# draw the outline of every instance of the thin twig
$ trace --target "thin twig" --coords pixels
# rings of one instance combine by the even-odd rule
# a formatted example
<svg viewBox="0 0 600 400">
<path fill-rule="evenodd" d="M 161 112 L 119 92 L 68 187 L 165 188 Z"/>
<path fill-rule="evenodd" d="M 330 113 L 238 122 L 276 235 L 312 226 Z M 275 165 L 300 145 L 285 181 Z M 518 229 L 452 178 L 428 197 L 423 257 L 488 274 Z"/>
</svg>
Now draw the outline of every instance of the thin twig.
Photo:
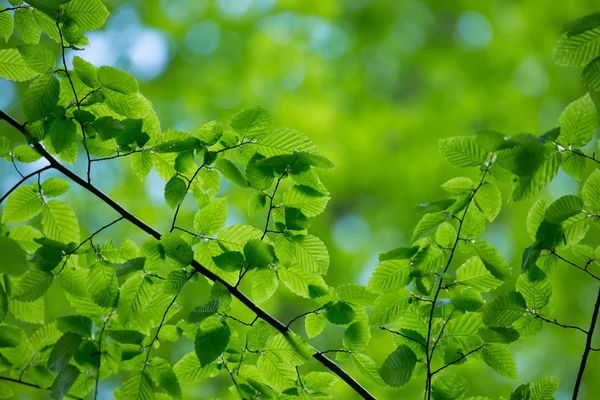
<svg viewBox="0 0 600 400">
<path fill-rule="evenodd" d="M 2 380 L 20 384 L 26 386 L 42 390 L 51 390 L 51 388 L 46 388 L 39 386 L 39 385 L 12 378 L 8 377 L 0 376 L 0 380 Z M 70 395 L 67 394 L 66 397 L 78 400 L 85 400 L 82 398 Z"/>
<path fill-rule="evenodd" d="M 34 148 L 48 160 L 51 166 L 80 186 L 94 195 L 100 200 L 117 212 L 139 229 L 158 240 L 163 236 L 158 231 L 148 225 L 93 185 L 86 181 L 63 165 L 47 152 L 41 144 L 33 143 Z M 236 287 L 230 284 L 224 279 L 197 261 L 192 259 L 191 265 L 195 270 L 211 281 L 220 283 L 236 298 L 250 310 L 272 327 L 283 334 L 293 333 L 289 328 L 276 318 L 260 307 Z M 311 347 L 315 359 L 350 386 L 358 395 L 368 400 L 375 400 L 374 396 L 357 381 L 353 378 L 347 372 L 321 352 Z M 27 137 L 24 126 L 0 109 L 0 119 L 4 119 L 16 129 Z"/>
<path fill-rule="evenodd" d="M 588 331 L 579 327 L 570 325 L 566 325 L 558 322 L 556 319 L 552 320 L 546 318 L 536 313 L 531 313 L 536 316 L 535 317 L 540 319 L 548 323 L 550 323 L 558 326 L 563 328 L 570 329 L 578 330 L 587 335 Z"/>
<path fill-rule="evenodd" d="M 600 280 L 600 277 L 596 275 L 591 272 L 586 268 L 582 267 L 571 261 L 563 257 L 557 253 L 556 253 L 554 249 L 549 252 L 554 255 L 559 259 L 566 263 L 579 269 L 586 273 L 592 277 L 597 280 Z"/>
<path fill-rule="evenodd" d="M 189 181 L 186 190 L 186 195 L 189 190 L 194 180 L 198 174 L 205 166 L 204 162 L 200 167 L 199 166 Z M 175 228 L 176 223 L 179 211 L 181 206 L 183 202 L 182 202 L 177 205 L 176 210 L 174 214 L 171 226 L 170 232 L 172 232 Z"/>
<path fill-rule="evenodd" d="M 131 155 L 131 154 L 143 152 L 148 150 L 142 149 L 138 149 L 125 153 L 118 153 L 117 155 L 101 158 L 99 158 L 91 159 L 90 162 L 94 162 L 110 160 Z"/>
<path fill-rule="evenodd" d="M 426 361 L 427 366 L 426 389 L 426 399 L 431 400 L 431 384 L 433 375 L 431 371 L 431 362 L 433 358 L 433 348 L 431 353 L 429 349 L 432 337 L 431 332 L 435 309 L 435 304 L 437 301 L 441 291 L 443 283 L 442 279 L 440 279 L 433 299 L 433 305 L 432 305 L 428 321 L 428 331 L 426 341 Z M 459 225 L 457 231 L 457 237 L 452 248 L 451 248 L 449 257 L 444 268 L 443 273 L 446 273 L 451 263 L 460 239 L 460 236 L 464 221 L 470 207 L 477 192 L 483 185 L 490 167 L 486 167 L 483 173 L 480 181 L 477 187 L 472 192 L 465 207 L 463 215 L 464 217 L 459 219 Z"/>
<path fill-rule="evenodd" d="M 80 103 L 78 99 L 78 95 L 68 69 L 67 66 L 65 54 L 65 48 L 62 30 L 59 23 L 61 15 L 59 11 L 56 21 L 56 26 L 59 33 L 61 48 L 61 54 L 66 76 L 70 84 L 76 103 L 77 109 L 80 110 Z M 87 179 L 88 183 L 91 183 L 91 159 L 89 150 L 87 146 L 87 142 L 84 124 L 79 121 L 78 122 L 82 131 L 83 140 L 82 140 L 87 159 Z"/>
<path fill-rule="evenodd" d="M 465 354 L 464 354 L 459 358 L 439 368 L 430 374 L 432 375 L 432 376 L 436 374 L 446 368 L 454 364 L 458 363 L 470 355 L 480 350 L 485 347 L 486 343 L 485 343 L 472 350 Z"/>
<path fill-rule="evenodd" d="M 28 179 L 36 175 L 38 175 L 42 172 L 46 170 L 50 169 L 53 167 L 50 165 L 48 165 L 31 173 L 25 176 L 18 182 L 7 192 L 0 198 L 0 203 L 1 203 L 15 190 L 20 186 Z"/>
<path fill-rule="evenodd" d="M 293 322 L 304 316 L 306 316 L 310 314 L 316 313 L 324 309 L 324 306 L 317 309 L 303 313 L 297 316 L 290 321 L 286 326 L 286 328 L 289 328 Z"/>
<path fill-rule="evenodd" d="M 96 400 L 98 395 L 98 391 L 100 379 L 101 360 L 102 354 L 102 338 L 105 331 L 107 325 L 112 315 L 112 311 L 106 318 L 104 322 L 100 331 L 98 342 L 98 356 L 97 369 L 96 374 L 95 381 L 94 400 Z"/>
<path fill-rule="evenodd" d="M 269 209 L 267 214 L 266 223 L 263 233 L 261 237 L 261 241 L 265 237 L 267 232 L 271 215 L 273 208 L 273 201 L 276 193 L 279 187 L 279 185 L 281 181 L 287 173 L 287 168 L 286 168 L 283 173 L 278 179 L 275 186 L 273 193 L 270 197 L 269 195 L 270 200 Z"/>
<path fill-rule="evenodd" d="M 402 337 L 406 339 L 414 342 L 418 344 L 423 347 L 425 347 L 425 344 L 418 340 L 402 333 L 398 331 L 392 330 L 383 326 L 380 326 L 380 329 L 394 334 Z"/>
<path fill-rule="evenodd" d="M 62 272 L 70 258 L 72 254 L 76 253 L 85 243 L 89 241 L 91 242 L 94 237 L 101 232 L 106 229 L 120 221 L 124 219 L 123 215 L 115 220 L 106 225 L 103 226 L 90 235 L 90 236 L 83 241 L 72 251 L 68 253 L 66 258 L 61 268 L 58 272 L 58 275 Z"/>
</svg>

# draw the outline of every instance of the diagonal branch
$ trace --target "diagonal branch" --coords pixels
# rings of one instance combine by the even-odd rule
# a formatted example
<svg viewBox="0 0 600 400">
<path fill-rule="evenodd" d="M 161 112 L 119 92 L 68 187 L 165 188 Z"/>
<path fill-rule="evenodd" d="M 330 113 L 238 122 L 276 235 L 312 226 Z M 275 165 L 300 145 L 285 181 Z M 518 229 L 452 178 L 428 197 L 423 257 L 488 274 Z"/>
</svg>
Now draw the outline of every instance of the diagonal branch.
<svg viewBox="0 0 600 400">
<path fill-rule="evenodd" d="M 480 350 L 485 347 L 486 343 L 484 343 L 478 347 L 461 356 L 461 357 L 439 368 L 431 373 L 432 376 L 436 374 L 446 368 L 454 364 L 458 363 L 470 355 Z"/>
<path fill-rule="evenodd" d="M 42 390 L 51 390 L 51 388 L 45 388 L 35 384 L 23 381 L 19 379 L 19 380 L 7 377 L 1 376 L 0 375 L 0 380 L 16 383 L 26 386 Z M 82 398 L 70 395 L 67 394 L 65 397 L 74 399 L 79 400 L 83 400 Z"/>
<path fill-rule="evenodd" d="M 597 280 L 600 280 L 600 277 L 594 274 L 587 269 L 588 264 L 585 268 L 580 266 L 577 264 L 567 259 L 555 252 L 554 248 L 553 250 L 550 251 L 550 254 L 552 254 L 564 262 L 574 267 L 583 271 L 592 277 Z"/>
<path fill-rule="evenodd" d="M 593 349 L 592 346 L 593 337 L 597 322 L 600 309 L 600 288 L 599 288 L 597 297 L 593 312 L 589 330 L 587 333 L 586 343 L 580 366 L 577 377 L 576 382 L 573 393 L 573 399 L 576 400 L 578 396 L 579 391 L 585 370 L 587 361 L 590 351 L 598 351 L 598 349 Z"/>
<path fill-rule="evenodd" d="M 532 313 L 535 317 L 540 319 L 544 321 L 545 322 L 553 324 L 563 328 L 577 330 L 587 335 L 589 332 L 579 327 L 570 325 L 567 325 L 560 323 L 555 319 L 551 320 L 544 317 L 537 313 Z"/>
<path fill-rule="evenodd" d="M 99 189 L 64 166 L 48 153 L 40 143 L 35 143 L 31 145 L 49 161 L 50 165 L 77 184 L 94 195 L 134 225 L 159 241 L 162 235 L 156 230 L 142 221 Z M 194 259 L 191 264 L 194 270 L 214 282 L 220 282 L 235 297 L 256 315 L 284 335 L 294 332 L 284 324 L 255 303 L 236 287 L 232 285 Z M 312 348 L 314 358 L 349 385 L 352 389 L 365 399 L 375 400 L 374 396 L 337 364 L 316 349 Z M 19 123 L 0 109 L 0 119 L 4 119 L 27 137 L 24 126 Z"/>
</svg>

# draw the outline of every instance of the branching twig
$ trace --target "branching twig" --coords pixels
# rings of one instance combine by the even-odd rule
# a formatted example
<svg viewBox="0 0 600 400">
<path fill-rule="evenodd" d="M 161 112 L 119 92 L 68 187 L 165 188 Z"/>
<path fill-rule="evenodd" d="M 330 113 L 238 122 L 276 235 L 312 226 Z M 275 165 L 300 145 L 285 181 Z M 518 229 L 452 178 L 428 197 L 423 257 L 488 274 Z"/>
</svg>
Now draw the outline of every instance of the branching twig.
<svg viewBox="0 0 600 400">
<path fill-rule="evenodd" d="M 104 322 L 100 331 L 98 342 L 98 360 L 95 381 L 94 400 L 96 400 L 98 395 L 98 391 L 100 379 L 101 360 L 102 354 L 102 338 L 105 331 L 107 325 L 112 315 L 112 311 L 106 318 Z"/>
<path fill-rule="evenodd" d="M 317 309 L 303 313 L 297 316 L 290 321 L 286 326 L 286 328 L 289 328 L 293 322 L 304 316 L 311 314 L 316 313 L 324 309 L 324 306 Z"/>
<path fill-rule="evenodd" d="M 597 280 L 600 280 L 600 277 L 594 274 L 588 270 L 586 265 L 586 268 L 582 267 L 575 263 L 563 257 L 557 253 L 556 253 L 554 249 L 549 252 L 554 255 L 559 259 L 566 263 L 579 269 L 583 271 L 592 277 Z"/>
<path fill-rule="evenodd" d="M 40 174 L 44 171 L 52 168 L 51 164 L 46 166 L 29 174 L 25 176 L 6 193 L 0 198 L 0 203 L 1 203 L 15 190 L 20 186 L 28 179 L 36 175 Z"/>
<path fill-rule="evenodd" d="M 570 325 L 567 325 L 560 323 L 555 319 L 551 320 L 544 317 L 537 313 L 532 313 L 535 317 L 540 319 L 548 323 L 550 323 L 566 329 L 572 329 L 577 330 L 587 335 L 589 332 L 579 327 Z"/>
<path fill-rule="evenodd" d="M 40 143 L 33 143 L 34 148 L 48 160 L 51 166 L 80 186 L 94 195 L 100 200 L 117 212 L 138 228 L 159 241 L 162 236 L 159 232 L 142 221 L 96 187 L 83 179 L 64 166 L 48 153 Z M 292 332 L 289 328 L 255 303 L 236 287 L 235 287 L 194 259 L 191 264 L 196 271 L 212 281 L 221 283 L 229 292 L 250 310 L 272 327 L 283 334 L 287 334 Z M 323 353 L 313 348 L 313 357 L 348 384 L 357 394 L 368 400 L 375 400 L 374 396 L 337 364 L 331 360 Z M 4 119 L 26 136 L 25 127 L 0 109 L 0 119 Z"/>
<path fill-rule="evenodd" d="M 90 236 L 83 241 L 72 251 L 68 253 L 66 258 L 61 268 L 58 272 L 57 274 L 60 274 L 62 272 L 70 258 L 72 254 L 76 253 L 85 243 L 89 241 L 91 242 L 94 237 L 101 232 L 106 229 L 120 221 L 124 219 L 123 215 L 115 220 L 108 224 L 103 226 L 90 235 Z"/>
<path fill-rule="evenodd" d="M 263 233 L 261 237 L 261 241 L 265 237 L 268 230 L 268 228 L 272 211 L 274 207 L 273 206 L 273 201 L 276 193 L 279 187 L 281 181 L 287 173 L 287 168 L 286 168 L 283 173 L 278 179 L 275 186 L 273 193 L 269 196 L 270 200 L 269 209 L 267 215 L 265 227 Z"/>
<path fill-rule="evenodd" d="M 26 386 L 42 390 L 51 390 L 51 388 L 46 388 L 39 386 L 39 385 L 12 378 L 8 377 L 0 376 L 0 380 L 2 380 L 20 384 Z M 67 394 L 66 397 L 78 400 L 85 400 L 82 398 L 70 395 Z"/>
<path fill-rule="evenodd" d="M 472 350 L 465 354 L 464 354 L 459 358 L 439 368 L 431 373 L 432 376 L 436 374 L 446 368 L 454 364 L 458 363 L 470 355 L 480 350 L 485 347 L 485 343 L 480 346 Z"/>
<path fill-rule="evenodd" d="M 414 342 L 418 344 L 423 347 L 425 347 L 425 344 L 418 340 L 402 333 L 398 331 L 392 330 L 383 326 L 380 326 L 380 329 L 397 335 L 402 337 L 406 339 Z"/>
<path fill-rule="evenodd" d="M 431 352 L 429 349 L 432 338 L 431 336 L 431 332 L 434 316 L 435 308 L 435 304 L 441 292 L 443 282 L 440 278 L 433 300 L 433 302 L 428 320 L 428 331 L 426 341 L 426 361 L 427 366 L 426 389 L 426 399 L 431 400 L 431 383 L 433 375 L 431 371 L 431 362 L 433 358 L 433 348 Z M 480 181 L 477 187 L 472 192 L 468 200 L 463 213 L 464 217 L 459 219 L 459 225 L 457 231 L 457 237 L 452 248 L 451 248 L 449 257 L 444 268 L 443 273 L 446 273 L 451 263 L 460 239 L 461 232 L 465 218 L 477 192 L 483 185 L 490 167 L 486 167 L 483 173 Z"/>
</svg>

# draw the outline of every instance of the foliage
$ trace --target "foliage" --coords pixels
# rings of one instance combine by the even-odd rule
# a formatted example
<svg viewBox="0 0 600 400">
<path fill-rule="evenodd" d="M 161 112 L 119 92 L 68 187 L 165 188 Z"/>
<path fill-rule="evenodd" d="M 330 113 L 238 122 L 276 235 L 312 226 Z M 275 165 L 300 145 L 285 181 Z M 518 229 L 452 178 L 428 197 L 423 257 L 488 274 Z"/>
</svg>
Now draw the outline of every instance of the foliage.
<svg viewBox="0 0 600 400">
<path fill-rule="evenodd" d="M 65 49 L 78 50 L 89 43 L 84 32 L 102 27 L 109 14 L 100 0 L 18 1 L 0 12 L 0 34 L 8 39 L 15 25 L 25 44 L 0 51 L 0 77 L 31 82 L 21 104 L 28 121 L 23 126 L 2 111 L 0 115 L 26 137 L 27 146 L 0 138 L 0 149 L 8 162 L 33 162 L 42 158 L 49 164 L 28 175 L 2 197 L 1 254 L 0 319 L 0 356 L 6 374 L 0 379 L 48 390 L 51 398 L 97 396 L 99 382 L 116 374 L 123 383 L 113 392 L 116 399 L 182 398 L 183 384 L 227 373 L 231 380 L 230 394 L 236 398 L 329 398 L 328 390 L 340 378 L 363 398 L 375 398 L 357 381 L 325 355 L 334 352 L 340 362 L 351 361 L 373 385 L 397 388 L 423 375 L 426 399 L 465 399 L 470 382 L 449 368 L 479 359 L 498 375 L 515 380 L 519 375 L 510 348 L 516 341 L 529 339 L 541 330 L 544 322 L 584 332 L 587 340 L 573 395 L 577 397 L 590 351 L 600 303 L 600 294 L 588 330 L 557 323 L 548 304 L 552 295 L 550 275 L 559 258 L 600 280 L 588 267 L 596 261 L 598 250 L 579 243 L 600 215 L 600 173 L 596 170 L 586 180 L 580 197 L 567 194 L 550 204 L 540 198 L 533 207 L 526 224 L 534 243 L 523 254 L 523 268 L 513 291 L 509 286 L 512 271 L 498 249 L 480 237 L 497 217 L 503 204 L 498 184 L 512 183 L 510 202 L 531 198 L 554 179 L 560 166 L 575 179 L 583 179 L 586 159 L 599 162 L 583 152 L 597 129 L 597 111 L 589 94 L 567 106 L 556 128 L 542 135 L 520 134 L 508 137 L 493 131 L 440 140 L 440 153 L 455 167 L 476 169 L 480 178 L 455 177 L 442 185 L 449 198 L 419 206 L 422 217 L 415 228 L 411 245 L 383 253 L 366 287 L 350 283 L 332 288 L 325 280 L 330 261 L 324 241 L 307 232 L 312 218 L 324 212 L 330 197 L 317 172 L 334 166 L 303 133 L 289 129 L 273 129 L 271 115 L 258 105 L 237 112 L 226 126 L 219 121 L 208 122 L 191 134 L 172 129 L 162 132 L 159 119 L 134 78 L 116 67 L 96 67 L 75 55 L 72 70 L 67 67 Z M 160 234 L 95 187 L 92 178 L 93 163 L 128 156 L 132 171 L 141 181 L 154 169 L 165 182 L 163 199 L 174 211 L 170 228 Z M 581 78 L 594 91 L 597 87 L 599 17 L 593 14 L 568 25 L 555 48 L 554 61 L 560 65 L 585 67 Z M 54 169 L 121 215 L 83 240 L 75 211 L 64 199 L 72 184 L 63 178 L 41 178 L 48 169 Z M 244 224 L 227 225 L 228 198 L 216 196 L 223 180 L 249 190 L 248 213 L 266 215 L 260 228 Z M 313 303 L 313 309 L 283 324 L 259 306 L 282 286 Z M 67 299 L 75 311 L 28 333 L 19 322 L 44 323 L 44 306 L 53 284 Z M 94 237 L 123 219 L 150 236 L 139 248 L 131 239 L 115 246 L 111 239 L 99 244 Z M 318 350 L 289 328 L 303 316 L 307 336 L 312 339 L 334 326 L 344 331 L 338 349 Z M 542 378 L 516 388 L 510 399 L 550 399 L 558 388 L 557 378 Z M 363 353 L 370 341 L 372 327 L 391 333 L 396 347 L 380 365 Z M 206 277 L 212 282 L 209 300 L 182 317 L 176 300 Z M 161 343 L 185 338 L 194 343 L 177 363 L 150 354 Z M 198 208 L 190 228 L 178 224 L 178 215 L 188 197 L 193 197 Z M 61 65 L 57 66 L 49 49 L 39 43 L 41 31 L 61 46 Z M 63 164 L 74 164 L 80 153 L 85 153 L 87 176 L 82 179 Z M 330 371 L 302 373 L 300 368 L 313 357 Z M 249 323 L 231 314 L 241 303 L 256 315 Z M 566 259 L 559 252 L 568 247 L 585 262 L 584 268 Z M 239 288 L 243 280 L 252 282 L 249 298 Z M 10 388 L 1 387 L 3 395 L 10 396 Z"/>
</svg>

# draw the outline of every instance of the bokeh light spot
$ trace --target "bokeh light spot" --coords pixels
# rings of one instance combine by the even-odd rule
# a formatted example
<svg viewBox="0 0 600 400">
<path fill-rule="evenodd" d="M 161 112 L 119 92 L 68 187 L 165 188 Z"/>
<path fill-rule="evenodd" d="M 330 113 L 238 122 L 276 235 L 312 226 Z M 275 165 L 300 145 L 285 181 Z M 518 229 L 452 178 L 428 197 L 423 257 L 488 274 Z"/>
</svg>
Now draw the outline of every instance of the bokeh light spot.
<svg viewBox="0 0 600 400">
<path fill-rule="evenodd" d="M 354 214 L 350 214 L 341 217 L 337 220 L 333 229 L 333 238 L 338 248 L 347 253 L 357 253 L 370 244 L 371 238 L 371 231 L 369 226 L 365 220 L 361 216 Z"/>
<path fill-rule="evenodd" d="M 460 17 L 456 27 L 456 32 L 459 43 L 465 48 L 469 50 L 481 50 L 488 46 L 492 40 L 494 35 L 493 29 L 489 21 L 483 14 L 473 11 L 465 11 Z"/>
<path fill-rule="evenodd" d="M 210 20 L 206 20 L 193 25 L 186 33 L 184 37 L 184 42 L 187 48 L 193 53 L 200 55 L 205 55 L 214 52 L 218 47 L 220 43 L 221 33 L 219 25 L 214 21 Z"/>
</svg>

